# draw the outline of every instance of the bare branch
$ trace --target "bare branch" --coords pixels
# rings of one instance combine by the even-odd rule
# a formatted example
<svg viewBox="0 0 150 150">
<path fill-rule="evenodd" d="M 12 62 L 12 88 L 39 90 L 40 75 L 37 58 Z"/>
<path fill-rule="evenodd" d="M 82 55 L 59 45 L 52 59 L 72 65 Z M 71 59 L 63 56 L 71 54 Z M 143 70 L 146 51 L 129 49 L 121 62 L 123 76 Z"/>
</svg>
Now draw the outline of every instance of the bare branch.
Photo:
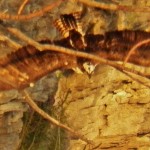
<svg viewBox="0 0 150 150">
<path fill-rule="evenodd" d="M 0 35 L 0 41 L 7 42 L 9 46 L 15 49 L 16 50 L 17 50 L 22 47 L 21 45 L 15 42 L 6 36 L 2 35 Z"/>
<path fill-rule="evenodd" d="M 147 40 L 143 40 L 134 45 L 129 51 L 124 61 L 125 63 L 128 62 L 129 59 L 131 55 L 135 52 L 137 48 L 145 44 L 150 43 L 150 39 L 145 39 Z"/>
<path fill-rule="evenodd" d="M 31 38 L 27 36 L 17 29 L 15 28 L 9 28 L 11 27 L 7 28 L 8 30 L 9 31 L 19 38 L 24 41 L 30 45 L 32 45 L 38 49 L 38 50 L 42 51 L 43 47 L 42 49 L 42 45 L 37 42 Z"/>
<path fill-rule="evenodd" d="M 61 4 L 62 0 L 59 0 L 45 7 L 38 11 L 25 15 L 13 15 L 4 13 L 0 13 L 0 19 L 14 20 L 17 21 L 24 21 L 32 19 L 32 18 L 41 16 L 45 14 L 45 13 L 58 6 Z"/>
<path fill-rule="evenodd" d="M 54 45 L 46 44 L 40 44 L 32 39 L 28 37 L 20 31 L 14 28 L 8 28 L 8 30 L 16 36 L 20 38 L 20 39 L 37 48 L 38 50 L 43 51 L 47 50 L 60 52 L 66 54 L 68 54 L 74 56 L 85 58 L 92 60 L 93 60 L 102 64 L 106 64 L 111 66 L 114 67 L 119 70 L 123 70 L 127 71 L 140 75 L 144 77 L 146 77 L 150 78 L 150 74 L 143 73 L 139 71 L 134 70 L 130 68 L 124 66 L 124 63 L 120 64 L 118 64 L 114 61 L 110 61 L 108 60 L 95 55 L 83 52 L 78 51 L 74 51 L 74 50 L 58 46 Z"/>
<path fill-rule="evenodd" d="M 131 72 L 127 72 L 123 70 L 124 71 L 120 71 L 122 72 L 128 76 L 135 81 L 139 82 L 138 83 L 142 84 L 147 87 L 150 88 L 150 83 L 148 79 L 147 81 L 144 77 L 141 81 L 141 75 L 139 79 L 138 76 L 138 75 L 130 73 Z"/>
<path fill-rule="evenodd" d="M 41 16 L 52 9 L 58 6 L 62 3 L 62 0 L 58 0 L 58 1 L 51 4 L 45 7 L 38 11 L 25 15 L 20 15 L 21 12 L 24 6 L 27 2 L 29 0 L 24 1 L 24 2 L 19 9 L 18 14 L 19 15 L 13 15 L 4 13 L 0 13 L 0 19 L 14 20 L 17 21 L 24 21 L 32 19 L 32 18 Z M 99 2 L 88 0 L 76 0 L 82 3 L 91 7 L 95 7 L 108 10 L 114 10 L 112 11 L 117 10 L 127 11 L 136 12 L 150 12 L 150 8 L 149 7 L 145 7 L 139 8 L 131 6 L 125 6 L 113 4 L 107 4 Z"/>
<path fill-rule="evenodd" d="M 21 91 L 20 92 L 25 98 L 25 100 L 33 110 L 34 110 L 44 118 L 46 119 L 51 123 L 59 127 L 64 129 L 68 132 L 75 136 L 76 137 L 82 140 L 83 141 L 87 142 L 86 143 L 94 145 L 93 141 L 91 141 L 86 138 L 82 135 L 78 133 L 69 127 L 61 123 L 50 116 L 45 112 L 37 106 L 37 105 L 32 99 L 29 95 L 26 90 Z"/>
<path fill-rule="evenodd" d="M 127 6 L 112 4 L 108 4 L 100 2 L 96 2 L 95 0 L 76 0 L 88 6 L 93 7 L 94 7 L 107 10 L 114 10 L 112 11 L 119 10 L 133 12 L 150 12 L 150 8 L 148 7 L 144 7 L 140 8 L 140 7 Z"/>
<path fill-rule="evenodd" d="M 18 15 L 20 15 L 22 12 L 25 6 L 28 2 L 30 0 L 24 0 L 20 7 L 18 11 Z"/>
</svg>

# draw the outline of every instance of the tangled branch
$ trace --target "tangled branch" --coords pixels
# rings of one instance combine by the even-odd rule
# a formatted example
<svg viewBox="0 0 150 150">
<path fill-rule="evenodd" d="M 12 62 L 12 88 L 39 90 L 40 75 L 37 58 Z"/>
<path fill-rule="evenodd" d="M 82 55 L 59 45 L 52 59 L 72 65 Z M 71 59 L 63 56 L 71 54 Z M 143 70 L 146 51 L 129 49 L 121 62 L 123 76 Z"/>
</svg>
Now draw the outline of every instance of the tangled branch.
<svg viewBox="0 0 150 150">
<path fill-rule="evenodd" d="M 97 62 L 102 64 L 106 64 L 111 66 L 114 67 L 119 70 L 123 70 L 134 73 L 135 74 L 145 77 L 150 78 L 150 74 L 148 73 L 147 75 L 144 71 L 144 73 L 139 71 L 134 70 L 131 68 L 127 68 L 129 67 L 124 66 L 124 63 L 120 64 L 117 64 L 116 62 L 105 59 L 95 55 L 83 52 L 77 51 L 75 51 L 71 49 L 58 46 L 49 44 L 44 44 L 44 45 L 39 43 L 28 37 L 17 29 L 13 28 L 8 28 L 9 31 L 22 40 L 28 43 L 29 44 L 30 44 L 38 49 L 38 50 L 43 51 L 47 50 L 59 52 L 66 54 L 68 54 L 72 56 L 75 56 L 88 59 L 93 60 Z"/>
<path fill-rule="evenodd" d="M 45 13 L 58 6 L 61 4 L 62 0 L 59 0 L 55 2 L 51 4 L 50 4 L 47 6 L 46 6 L 40 10 L 26 15 L 18 15 L 20 14 L 16 15 L 13 15 L 4 13 L 0 13 L 0 19 L 14 20 L 17 21 L 24 21 L 32 19 L 32 18 L 41 16 L 45 14 Z"/>
<path fill-rule="evenodd" d="M 14 28 L 7 28 L 8 30 L 19 38 L 26 42 L 28 42 L 26 43 L 33 46 L 30 48 L 36 48 L 31 52 L 36 52 L 36 50 L 42 52 L 46 51 L 57 52 L 62 53 L 57 55 L 57 57 L 61 57 L 62 56 L 66 58 L 66 60 L 68 55 L 73 57 L 75 61 L 74 57 L 79 57 L 92 60 L 92 61 L 96 61 L 97 63 L 106 64 L 116 68 L 117 69 L 123 72 L 132 77 L 130 73 L 132 73 L 145 77 L 149 79 L 150 78 L 150 74 L 149 73 L 141 72 L 125 66 L 124 63 L 127 63 L 129 59 L 136 49 L 141 46 L 150 42 L 150 39 L 144 40 L 133 46 L 122 64 L 119 64 L 114 61 L 107 60 L 107 57 L 103 57 L 97 56 L 93 53 L 94 54 L 84 53 L 86 52 L 75 51 L 72 49 L 54 45 L 50 44 L 41 44 L 28 37 L 24 34 L 18 30 Z M 51 117 L 37 106 L 35 102 L 34 102 L 26 91 L 27 90 L 23 90 L 21 91 L 20 91 L 25 98 L 25 101 L 38 113 L 44 118 L 55 125 L 66 130 L 80 139 L 90 144 L 94 144 L 82 135 Z M 61 4 L 62 0 L 60 0 L 48 6 L 37 12 L 32 13 L 28 15 L 20 15 L 21 12 L 24 6 L 27 1 L 24 1 L 24 2 L 21 6 L 18 12 L 18 15 L 14 15 L 14 16 L 7 14 L 0 14 L 0 18 L 2 19 L 17 20 L 28 20 L 38 16 L 42 16 L 44 13 Z M 88 0 L 77 0 L 80 2 L 92 7 L 95 7 L 110 10 L 134 11 L 143 12 L 150 12 L 150 8 L 139 8 L 123 6 L 113 4 L 109 5 L 102 3 L 94 1 Z M 30 77 L 21 72 L 16 68 L 10 64 L 6 68 L 10 69 L 20 77 L 22 77 L 20 80 L 25 79 Z M 8 38 L 1 35 L 0 39 L 8 41 L 16 50 L 21 49 L 20 45 L 14 42 Z M 43 73 L 38 76 L 41 77 L 47 73 L 48 71 L 52 71 L 58 67 L 62 67 L 67 62 L 67 63 L 70 61 L 65 61 L 64 64 L 55 63 L 52 68 Z M 17 85 L 15 86 L 12 82 L 5 80 L 5 82 L 12 87 L 16 88 L 20 87 Z M 2 65 L 1 69 L 1 73 L 6 73 L 7 75 L 9 71 L 3 67 L 3 63 Z M 143 83 L 145 86 L 150 87 L 150 83 Z M 4 81 L 4 79 L 0 76 L 0 81 Z M 55 57 L 56 58 L 52 61 L 57 60 L 59 59 Z M 136 80 L 140 83 L 141 81 Z M 24 84 L 23 80 L 21 83 Z M 54 56 L 56 55 L 52 55 L 50 56 Z M 28 59 L 26 59 L 27 63 Z M 35 79 L 37 79 L 36 76 Z"/>
</svg>

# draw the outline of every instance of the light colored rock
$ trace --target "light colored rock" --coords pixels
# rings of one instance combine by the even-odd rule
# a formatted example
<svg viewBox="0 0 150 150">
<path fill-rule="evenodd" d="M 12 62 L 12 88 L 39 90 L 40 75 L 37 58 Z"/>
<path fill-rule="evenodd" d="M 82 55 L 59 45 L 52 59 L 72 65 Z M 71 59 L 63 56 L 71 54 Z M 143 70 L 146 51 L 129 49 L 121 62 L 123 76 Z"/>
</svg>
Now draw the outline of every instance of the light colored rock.
<svg viewBox="0 0 150 150">
<path fill-rule="evenodd" d="M 149 112 L 150 104 L 150 89 L 134 81 L 127 76 L 122 73 L 111 67 L 100 65 L 95 72 L 95 74 L 90 78 L 85 74 L 81 75 L 75 74 L 69 75 L 71 76 L 61 78 L 59 84 L 57 93 L 55 97 L 55 106 L 59 107 L 63 100 L 63 105 L 62 105 L 66 122 L 70 127 L 86 136 L 88 139 L 96 141 L 97 145 L 98 144 L 102 143 L 98 149 L 106 147 L 109 149 L 120 149 L 120 147 L 136 148 L 143 146 L 142 141 L 150 146 L 149 140 L 150 140 L 149 136 L 146 135 L 150 130 L 149 123 L 150 125 L 150 116 Z M 83 143 L 72 139 L 70 142 L 70 150 L 83 150 Z M 89 150 L 86 145 L 85 144 L 86 149 Z M 132 142 L 134 137 L 134 143 Z M 117 138 L 117 141 L 114 139 Z M 126 143 L 130 143 L 129 145 Z"/>
</svg>

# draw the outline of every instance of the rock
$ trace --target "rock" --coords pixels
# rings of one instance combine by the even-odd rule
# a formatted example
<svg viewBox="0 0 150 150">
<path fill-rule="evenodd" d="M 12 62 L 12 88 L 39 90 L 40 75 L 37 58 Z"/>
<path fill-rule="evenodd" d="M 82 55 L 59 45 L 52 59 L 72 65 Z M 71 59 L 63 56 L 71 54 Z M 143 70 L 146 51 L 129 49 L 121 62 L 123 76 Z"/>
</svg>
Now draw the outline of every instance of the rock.
<svg viewBox="0 0 150 150">
<path fill-rule="evenodd" d="M 61 78 L 59 84 L 57 93 L 55 97 L 55 106 L 62 107 L 64 114 L 65 122 L 72 128 L 82 134 L 89 139 L 95 141 L 97 145 L 99 145 L 98 149 L 102 148 L 115 149 L 121 149 L 122 147 L 133 148 L 142 148 L 143 144 L 138 141 L 143 141 L 148 148 L 150 145 L 150 140 L 149 136 L 150 128 L 148 124 L 150 123 L 150 116 L 149 112 L 150 104 L 150 89 L 139 83 L 138 83 L 122 73 L 111 67 L 105 66 L 100 65 L 97 69 L 95 73 L 90 78 L 85 74 L 81 75 L 75 74 L 69 75 L 71 76 Z M 71 150 L 76 150 L 74 149 L 82 150 L 85 145 L 80 140 L 70 139 L 70 144 Z M 86 148 L 88 150 L 90 149 Z"/>
</svg>

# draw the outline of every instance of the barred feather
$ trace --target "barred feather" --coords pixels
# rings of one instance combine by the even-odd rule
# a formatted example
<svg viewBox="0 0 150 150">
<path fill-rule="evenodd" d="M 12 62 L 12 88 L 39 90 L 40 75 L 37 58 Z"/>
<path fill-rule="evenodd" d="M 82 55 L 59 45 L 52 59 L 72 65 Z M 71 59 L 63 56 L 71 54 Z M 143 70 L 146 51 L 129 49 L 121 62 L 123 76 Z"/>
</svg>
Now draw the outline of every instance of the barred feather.
<svg viewBox="0 0 150 150">
<path fill-rule="evenodd" d="M 84 35 L 82 29 L 82 25 L 80 21 L 81 15 L 81 13 L 80 12 L 76 12 L 76 13 L 69 14 L 65 14 L 61 15 L 59 19 L 58 19 L 54 22 L 55 26 L 64 38 L 70 37 L 69 36 L 69 32 L 72 30 L 74 30 L 78 32 L 82 35 Z"/>
</svg>

